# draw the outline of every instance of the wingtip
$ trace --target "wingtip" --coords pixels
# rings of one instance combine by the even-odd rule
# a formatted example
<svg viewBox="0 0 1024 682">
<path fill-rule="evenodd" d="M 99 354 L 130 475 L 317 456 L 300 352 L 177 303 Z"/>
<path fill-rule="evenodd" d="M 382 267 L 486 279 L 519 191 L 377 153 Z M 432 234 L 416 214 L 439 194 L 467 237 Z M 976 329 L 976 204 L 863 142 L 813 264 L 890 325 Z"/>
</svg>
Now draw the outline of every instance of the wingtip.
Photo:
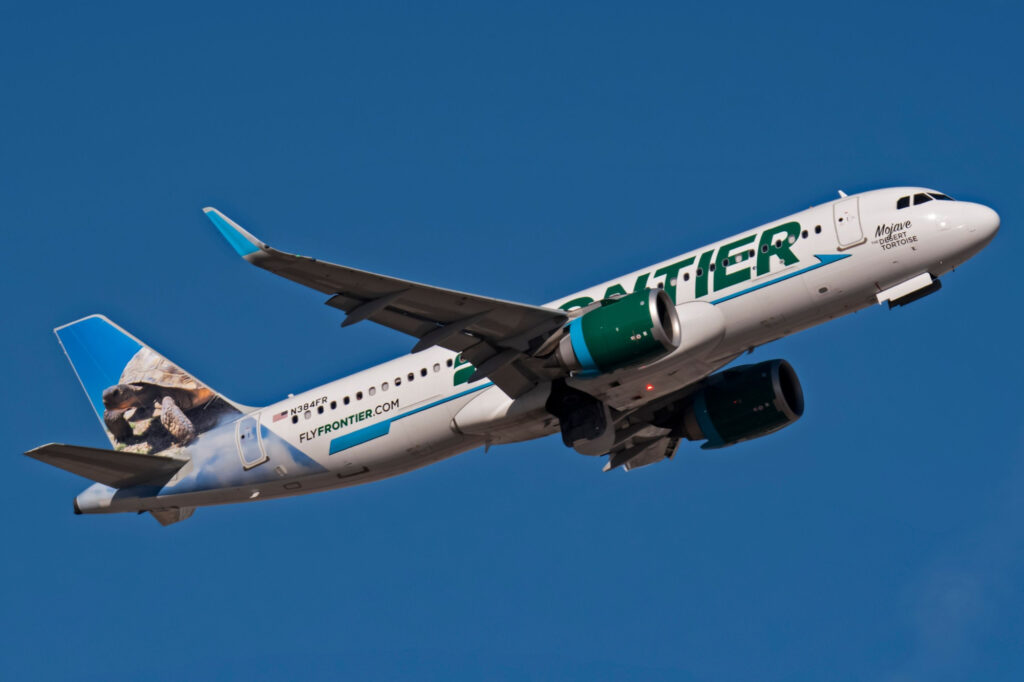
<svg viewBox="0 0 1024 682">
<path fill-rule="evenodd" d="M 23 455 L 38 459 L 38 452 L 48 447 L 54 443 L 48 443 L 43 445 L 37 446 L 29 450 L 23 452 Z"/>
<path fill-rule="evenodd" d="M 244 258 L 261 250 L 265 245 L 220 211 L 213 207 L 204 207 L 203 212 L 238 254 Z"/>
</svg>

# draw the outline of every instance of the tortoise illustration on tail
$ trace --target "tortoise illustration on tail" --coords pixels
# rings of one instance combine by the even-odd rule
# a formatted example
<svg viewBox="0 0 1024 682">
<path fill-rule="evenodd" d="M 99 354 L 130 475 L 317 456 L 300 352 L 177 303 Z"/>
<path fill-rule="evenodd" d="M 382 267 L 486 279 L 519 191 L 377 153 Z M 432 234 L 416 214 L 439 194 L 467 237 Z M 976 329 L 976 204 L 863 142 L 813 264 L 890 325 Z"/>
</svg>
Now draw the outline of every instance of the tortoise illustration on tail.
<svg viewBox="0 0 1024 682">
<path fill-rule="evenodd" d="M 143 346 L 126 365 L 120 377 L 119 383 L 104 390 L 102 396 L 103 403 L 106 409 L 103 418 L 107 428 L 120 441 L 128 441 L 135 431 L 124 415 L 132 408 L 146 412 L 148 408 L 158 406 L 160 422 L 178 445 L 185 445 L 196 437 L 195 425 L 184 412 L 208 403 L 217 396 L 214 392 L 172 363 L 149 348 Z"/>
<path fill-rule="evenodd" d="M 93 315 L 61 327 L 55 331 L 115 449 L 142 454 L 172 454 L 227 420 L 235 419 L 252 410 L 229 400 L 101 315 Z"/>
</svg>

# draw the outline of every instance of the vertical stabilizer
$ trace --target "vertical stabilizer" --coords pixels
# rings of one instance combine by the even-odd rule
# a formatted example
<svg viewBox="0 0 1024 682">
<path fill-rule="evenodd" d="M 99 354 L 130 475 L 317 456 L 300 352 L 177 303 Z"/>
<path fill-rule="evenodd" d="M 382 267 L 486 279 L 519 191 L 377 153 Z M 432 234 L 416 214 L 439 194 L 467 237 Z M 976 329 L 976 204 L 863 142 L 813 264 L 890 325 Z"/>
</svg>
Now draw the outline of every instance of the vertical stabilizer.
<svg viewBox="0 0 1024 682">
<path fill-rule="evenodd" d="M 186 445 L 209 429 L 250 410 L 229 400 L 101 315 L 93 315 L 60 327 L 54 330 L 95 412 L 115 449 L 148 454 Z"/>
</svg>

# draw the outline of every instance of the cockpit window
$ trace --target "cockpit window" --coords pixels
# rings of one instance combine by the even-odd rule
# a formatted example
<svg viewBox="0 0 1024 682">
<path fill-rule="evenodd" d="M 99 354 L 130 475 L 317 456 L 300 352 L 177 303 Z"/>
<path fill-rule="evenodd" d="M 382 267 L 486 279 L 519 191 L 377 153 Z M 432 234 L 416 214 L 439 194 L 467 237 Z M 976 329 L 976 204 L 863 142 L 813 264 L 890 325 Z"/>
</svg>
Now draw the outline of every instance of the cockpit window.
<svg viewBox="0 0 1024 682">
<path fill-rule="evenodd" d="M 955 201 L 953 198 L 947 195 L 935 192 L 919 193 L 913 195 L 913 204 L 916 205 L 922 204 L 932 200 Z M 896 204 L 897 210 L 906 208 L 911 205 L 911 196 L 899 197 Z"/>
</svg>

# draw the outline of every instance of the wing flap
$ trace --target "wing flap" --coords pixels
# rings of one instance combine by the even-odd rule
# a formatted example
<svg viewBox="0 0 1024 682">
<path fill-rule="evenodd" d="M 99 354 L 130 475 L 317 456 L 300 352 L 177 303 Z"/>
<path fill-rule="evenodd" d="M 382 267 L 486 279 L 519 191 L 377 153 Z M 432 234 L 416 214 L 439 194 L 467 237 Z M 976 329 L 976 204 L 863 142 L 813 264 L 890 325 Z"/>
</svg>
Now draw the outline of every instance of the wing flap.
<svg viewBox="0 0 1024 682">
<path fill-rule="evenodd" d="M 164 456 L 142 454 L 55 443 L 50 443 L 24 453 L 29 456 L 56 467 L 111 487 L 122 488 L 148 483 L 159 484 L 168 481 L 189 460 Z"/>
<path fill-rule="evenodd" d="M 678 447 L 680 441 L 679 437 L 666 436 L 660 438 L 635 441 L 631 446 L 613 449 L 603 471 L 609 471 L 621 466 L 628 471 L 659 462 L 673 457 Z"/>
</svg>

